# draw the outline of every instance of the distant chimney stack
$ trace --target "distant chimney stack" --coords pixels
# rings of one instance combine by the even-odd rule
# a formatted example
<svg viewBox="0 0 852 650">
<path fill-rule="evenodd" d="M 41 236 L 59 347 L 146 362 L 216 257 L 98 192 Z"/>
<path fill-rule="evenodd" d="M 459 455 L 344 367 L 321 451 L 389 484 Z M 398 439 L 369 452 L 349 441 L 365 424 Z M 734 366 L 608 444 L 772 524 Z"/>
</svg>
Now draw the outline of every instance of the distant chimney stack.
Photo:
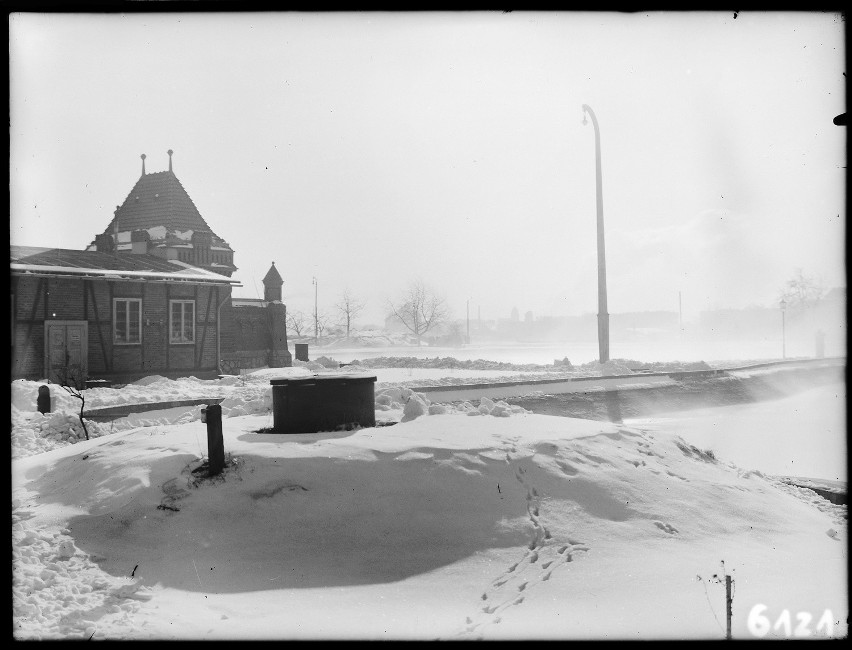
<svg viewBox="0 0 852 650">
<path fill-rule="evenodd" d="M 146 230 L 134 230 L 131 234 L 131 252 L 134 254 L 147 254 L 149 250 L 150 240 L 150 233 Z"/>
<path fill-rule="evenodd" d="M 117 205 L 114 212 L 113 231 L 113 248 L 112 250 L 114 254 L 118 254 L 118 244 L 119 222 L 118 213 L 121 207 Z"/>
<path fill-rule="evenodd" d="M 169 172 L 173 172 L 172 164 L 172 160 L 173 150 L 169 149 L 167 153 L 168 153 L 169 159 Z"/>
<path fill-rule="evenodd" d="M 107 233 L 96 235 L 95 242 L 95 246 L 96 250 L 100 252 L 104 252 L 108 253 L 113 252 L 114 248 L 114 244 L 113 239 L 111 235 Z"/>
<path fill-rule="evenodd" d="M 142 164 L 142 175 L 144 176 L 146 173 L 145 164 L 146 154 L 142 153 L 144 154 L 141 154 Z"/>
</svg>

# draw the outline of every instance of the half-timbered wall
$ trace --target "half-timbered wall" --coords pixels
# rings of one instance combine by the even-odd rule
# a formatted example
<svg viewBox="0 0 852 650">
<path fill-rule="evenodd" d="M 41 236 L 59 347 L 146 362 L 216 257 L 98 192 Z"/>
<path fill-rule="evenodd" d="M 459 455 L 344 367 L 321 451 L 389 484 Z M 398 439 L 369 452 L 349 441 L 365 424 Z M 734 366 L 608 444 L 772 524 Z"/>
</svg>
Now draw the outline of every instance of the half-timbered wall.
<svg viewBox="0 0 852 650">
<path fill-rule="evenodd" d="M 14 276 L 11 285 L 12 295 L 13 325 L 12 378 L 40 379 L 44 376 L 45 320 L 88 321 L 88 368 L 90 377 L 119 380 L 154 374 L 173 376 L 192 374 L 201 377 L 215 376 L 218 372 L 217 343 L 217 307 L 230 293 L 230 287 L 147 282 L 114 282 L 98 279 L 63 279 Z M 115 344 L 113 340 L 113 301 L 117 298 L 139 298 L 142 302 L 141 342 L 137 344 Z M 169 300 L 195 300 L 195 341 L 190 344 L 173 344 L 169 342 Z"/>
</svg>

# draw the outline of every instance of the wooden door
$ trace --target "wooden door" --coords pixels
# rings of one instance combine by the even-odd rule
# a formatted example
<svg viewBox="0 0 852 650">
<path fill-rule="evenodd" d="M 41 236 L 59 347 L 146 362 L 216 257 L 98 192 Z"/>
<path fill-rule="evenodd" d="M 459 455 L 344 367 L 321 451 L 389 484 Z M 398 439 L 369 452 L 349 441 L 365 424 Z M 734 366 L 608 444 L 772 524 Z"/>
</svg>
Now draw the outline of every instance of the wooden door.
<svg viewBox="0 0 852 650">
<path fill-rule="evenodd" d="M 70 385 L 81 389 L 85 387 L 87 376 L 87 321 L 45 321 L 45 375 L 51 382 Z"/>
</svg>

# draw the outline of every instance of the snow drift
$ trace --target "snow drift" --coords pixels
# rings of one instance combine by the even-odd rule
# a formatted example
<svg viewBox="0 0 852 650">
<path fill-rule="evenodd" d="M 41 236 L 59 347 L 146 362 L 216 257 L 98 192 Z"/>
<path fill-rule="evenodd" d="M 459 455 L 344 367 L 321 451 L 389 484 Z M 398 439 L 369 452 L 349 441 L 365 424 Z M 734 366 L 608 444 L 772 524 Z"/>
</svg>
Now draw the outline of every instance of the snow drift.
<svg viewBox="0 0 852 650">
<path fill-rule="evenodd" d="M 845 510 L 810 493 L 726 463 L 673 435 L 590 421 L 526 414 L 476 419 L 458 411 L 375 429 L 291 436 L 259 433 L 264 416 L 231 417 L 224 426 L 228 465 L 222 477 L 202 479 L 192 472 L 204 457 L 205 426 L 199 422 L 135 429 L 18 460 L 14 465 L 13 538 L 15 575 L 15 631 L 18 638 L 646 638 L 719 637 L 723 602 L 709 581 L 723 561 L 736 580 L 734 636 L 747 637 L 747 612 L 756 602 L 796 611 L 833 609 L 838 619 L 837 634 L 845 631 L 846 592 L 836 577 L 846 570 Z"/>
</svg>

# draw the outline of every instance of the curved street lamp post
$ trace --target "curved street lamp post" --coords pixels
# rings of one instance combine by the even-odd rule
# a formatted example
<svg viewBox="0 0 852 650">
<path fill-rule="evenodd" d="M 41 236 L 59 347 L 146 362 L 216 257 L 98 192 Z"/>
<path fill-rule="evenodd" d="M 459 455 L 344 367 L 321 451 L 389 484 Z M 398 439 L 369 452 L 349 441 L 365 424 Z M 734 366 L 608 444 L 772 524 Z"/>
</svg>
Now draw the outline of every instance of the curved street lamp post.
<svg viewBox="0 0 852 650">
<path fill-rule="evenodd" d="M 603 363 L 609 361 L 609 315 L 607 309 L 606 271 L 602 192 L 602 182 L 599 126 L 595 114 L 588 105 L 583 104 L 582 108 L 584 112 L 583 124 L 587 124 L 586 113 L 590 116 L 593 124 L 595 135 L 596 175 L 597 240 L 598 278 L 598 327 L 599 361 Z"/>
<path fill-rule="evenodd" d="M 312 282 L 315 287 L 315 342 L 318 342 L 318 316 L 317 303 L 318 283 L 316 277 L 312 277 Z"/>
</svg>

